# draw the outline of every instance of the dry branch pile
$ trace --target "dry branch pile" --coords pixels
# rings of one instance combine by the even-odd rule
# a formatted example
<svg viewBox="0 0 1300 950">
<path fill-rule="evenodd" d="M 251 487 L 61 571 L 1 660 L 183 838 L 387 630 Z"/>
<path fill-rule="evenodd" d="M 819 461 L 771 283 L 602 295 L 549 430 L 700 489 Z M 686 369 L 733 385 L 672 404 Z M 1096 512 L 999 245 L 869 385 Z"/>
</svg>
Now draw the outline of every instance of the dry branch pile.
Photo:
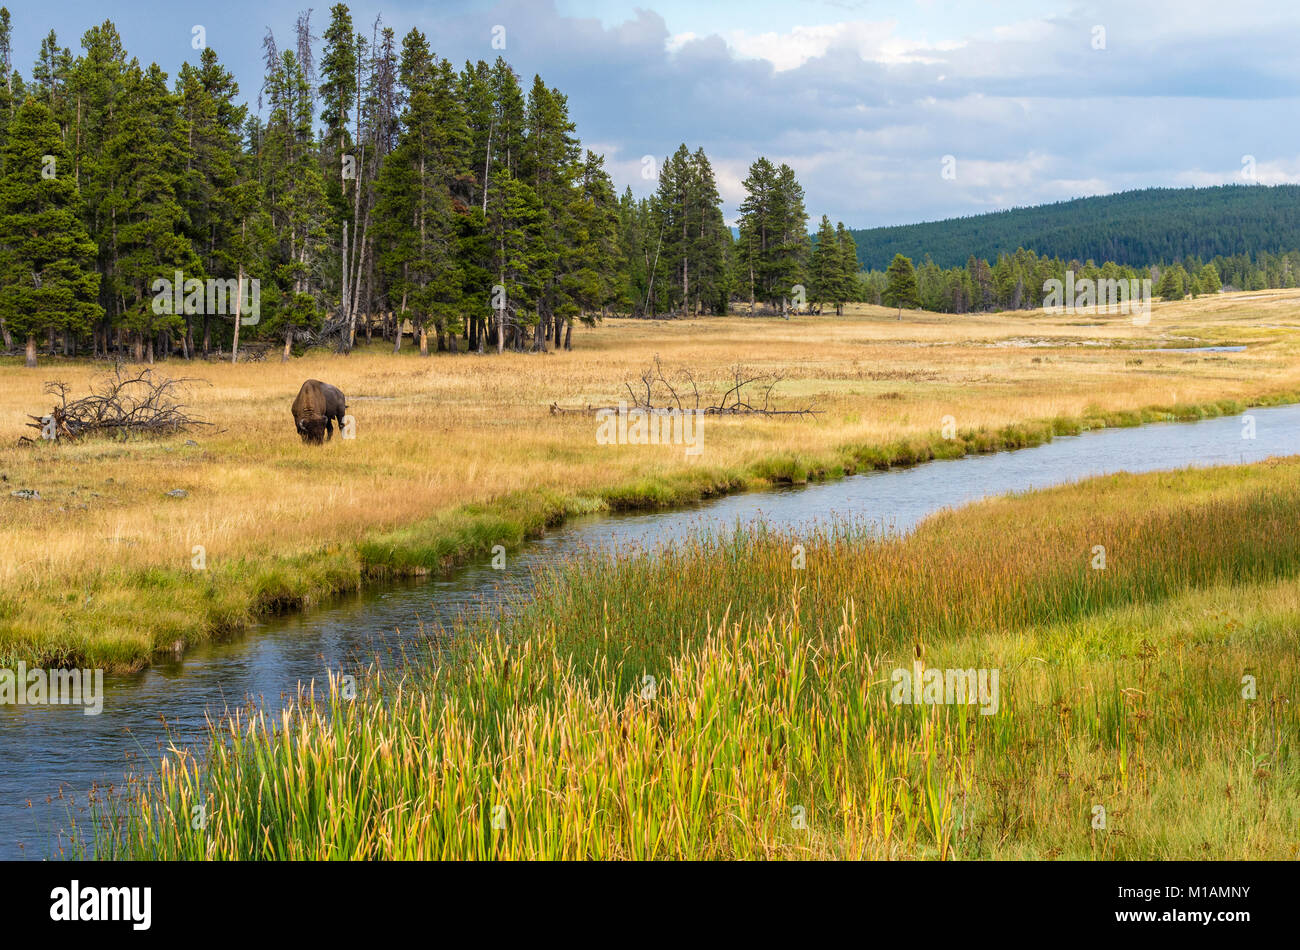
<svg viewBox="0 0 1300 950">
<path fill-rule="evenodd" d="M 652 366 L 642 374 L 636 388 L 630 380 L 624 383 L 632 401 L 628 407 L 651 413 L 663 413 L 693 411 L 720 415 L 811 416 L 821 412 L 814 407 L 778 408 L 772 404 L 772 391 L 785 377 L 785 372 L 751 372 L 740 364 L 733 365 L 731 383 L 714 403 L 701 405 L 702 395 L 694 375 L 689 369 L 681 370 L 676 385 L 665 375 L 660 358 L 656 355 Z M 618 407 L 565 408 L 553 403 L 550 410 L 553 415 L 594 413 L 604 411 L 617 411 Z M 684 404 L 684 398 L 693 404 Z M 758 396 L 750 395 L 757 390 Z"/>
<path fill-rule="evenodd" d="M 212 424 L 191 417 L 181 399 L 183 390 L 189 384 L 204 381 L 186 378 L 176 379 L 157 376 L 148 368 L 135 375 L 125 374 L 119 364 L 113 374 L 101 378 L 91 385 L 91 395 L 69 401 L 69 385 L 61 381 L 46 382 L 44 391 L 60 400 L 45 417 L 31 416 L 29 426 L 42 432 L 42 438 L 75 440 L 92 433 L 127 434 L 169 434 Z M 32 442 L 29 437 L 19 441 Z"/>
</svg>

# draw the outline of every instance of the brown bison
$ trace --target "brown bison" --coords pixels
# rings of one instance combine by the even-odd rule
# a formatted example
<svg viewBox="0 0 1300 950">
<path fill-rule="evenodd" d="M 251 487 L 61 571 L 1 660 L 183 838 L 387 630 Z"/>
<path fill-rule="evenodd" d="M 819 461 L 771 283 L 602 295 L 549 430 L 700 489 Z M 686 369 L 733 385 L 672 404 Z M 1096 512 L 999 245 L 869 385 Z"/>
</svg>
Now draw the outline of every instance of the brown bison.
<svg viewBox="0 0 1300 950">
<path fill-rule="evenodd" d="M 333 428 L 332 421 L 337 421 L 341 432 L 343 428 L 346 408 L 346 398 L 338 387 L 311 378 L 303 384 L 291 408 L 298 432 L 305 443 L 318 445 L 332 438 Z"/>
</svg>

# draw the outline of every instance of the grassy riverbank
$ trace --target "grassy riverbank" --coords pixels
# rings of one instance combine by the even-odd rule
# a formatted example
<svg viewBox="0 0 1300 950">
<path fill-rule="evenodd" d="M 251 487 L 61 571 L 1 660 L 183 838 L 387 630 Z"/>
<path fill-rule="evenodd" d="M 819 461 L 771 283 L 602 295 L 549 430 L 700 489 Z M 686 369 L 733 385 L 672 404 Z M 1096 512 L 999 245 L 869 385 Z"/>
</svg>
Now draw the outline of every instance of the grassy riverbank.
<svg viewBox="0 0 1300 950">
<path fill-rule="evenodd" d="M 192 404 L 215 428 L 168 439 L 0 448 L 0 515 L 4 557 L 0 559 L 0 662 L 139 668 L 156 653 L 234 634 L 267 613 L 304 608 L 377 577 L 432 572 L 537 534 L 572 513 L 678 504 L 730 491 L 837 476 L 857 470 L 1027 445 L 1083 428 L 1215 415 L 1300 398 L 1300 348 L 1294 341 L 1300 293 L 1278 291 L 1156 306 L 1150 326 L 1136 327 L 1124 316 L 1089 321 L 1035 313 L 980 315 L 907 314 L 863 306 L 843 319 L 615 321 L 579 337 L 574 352 L 545 355 L 396 357 L 377 348 L 345 358 L 316 354 L 286 364 L 158 366 L 160 372 L 197 377 Z M 783 406 L 816 404 L 823 412 L 810 420 L 709 418 L 698 460 L 674 446 L 598 446 L 591 417 L 550 415 L 550 403 L 575 406 L 616 402 L 657 353 L 667 369 L 690 368 L 708 392 L 725 388 L 735 364 L 788 373 L 774 395 Z M 317 449 L 301 445 L 293 432 L 287 408 L 302 379 L 312 376 L 336 382 L 349 394 L 358 438 Z M 56 361 L 36 372 L 0 364 L 0 431 L 17 438 L 27 417 L 49 401 L 40 391 L 46 379 L 66 379 L 80 393 L 100 367 Z M 1149 348 L 1244 342 L 1239 353 L 1148 352 Z M 946 419 L 957 436 L 942 437 Z"/>
<path fill-rule="evenodd" d="M 116 835 L 98 840 L 100 856 L 187 858 L 871 857 L 876 858 L 1287 858 L 1300 855 L 1300 668 L 1295 630 L 1300 617 L 1300 459 L 1229 468 L 1117 476 L 982 503 L 932 517 L 908 537 L 876 540 L 849 526 L 805 540 L 759 530 L 725 543 L 689 546 L 656 560 L 622 556 L 594 571 L 579 564 L 545 581 L 543 594 L 496 637 L 465 629 L 441 664 L 414 671 L 379 702 L 373 683 L 358 699 L 306 702 L 282 719 L 218 725 L 205 760 L 173 753 L 131 807 L 121 802 Z M 892 670 L 911 667 L 917 655 L 926 667 L 998 670 L 1000 690 L 993 715 L 966 704 L 897 706 L 890 699 Z"/>
</svg>

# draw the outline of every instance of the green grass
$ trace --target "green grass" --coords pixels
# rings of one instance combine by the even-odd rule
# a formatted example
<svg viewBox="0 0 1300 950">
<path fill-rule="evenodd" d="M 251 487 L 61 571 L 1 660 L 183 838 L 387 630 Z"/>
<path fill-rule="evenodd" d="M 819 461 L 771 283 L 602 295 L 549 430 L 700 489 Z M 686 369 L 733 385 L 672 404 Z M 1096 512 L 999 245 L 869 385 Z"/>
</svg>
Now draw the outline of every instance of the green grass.
<svg viewBox="0 0 1300 950">
<path fill-rule="evenodd" d="M 1116 477 L 985 502 L 930 518 L 908 537 L 879 540 L 850 525 L 802 538 L 764 529 L 678 547 L 655 559 L 628 555 L 570 566 L 540 579 L 540 597 L 497 628 L 483 622 L 460 631 L 452 654 L 408 670 L 401 682 L 371 682 L 358 700 L 305 698 L 285 715 L 219 723 L 203 757 L 177 753 L 114 805 L 94 845 L 98 856 L 148 858 L 1296 858 L 1300 839 L 1300 677 L 1295 629 L 1300 616 L 1300 460 L 1237 467 Z M 999 669 L 1000 709 L 989 717 L 966 705 L 895 706 L 889 699 L 890 672 L 918 658 L 927 666 Z M 1091 567 L 1095 545 L 1106 547 L 1106 569 Z M 201 802 L 209 821 L 196 829 L 189 819 Z M 1242 695 L 1246 675 L 1256 677 L 1257 696 Z M 795 568 L 794 545 L 805 545 L 805 567 Z"/>
</svg>

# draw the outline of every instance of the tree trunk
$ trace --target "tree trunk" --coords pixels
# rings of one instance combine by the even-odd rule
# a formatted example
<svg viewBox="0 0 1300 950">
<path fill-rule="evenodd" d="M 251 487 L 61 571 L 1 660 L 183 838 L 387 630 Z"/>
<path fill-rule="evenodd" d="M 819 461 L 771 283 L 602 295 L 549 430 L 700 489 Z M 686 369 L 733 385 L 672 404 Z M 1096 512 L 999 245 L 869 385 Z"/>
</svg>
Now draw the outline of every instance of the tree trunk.
<svg viewBox="0 0 1300 950">
<path fill-rule="evenodd" d="M 13 343 L 10 331 L 4 319 L 0 316 L 0 336 L 3 340 L 3 346 L 6 351 L 12 349 Z"/>
<path fill-rule="evenodd" d="M 689 317 L 689 302 L 690 298 L 689 289 L 689 257 L 683 257 L 683 295 L 682 312 L 683 318 Z M 683 243 L 685 246 L 686 238 L 686 225 L 684 220 L 683 225 Z"/>
<path fill-rule="evenodd" d="M 25 364 L 26 368 L 37 368 L 37 348 L 36 339 L 34 334 L 29 334 L 26 341 Z"/>
<path fill-rule="evenodd" d="M 348 318 L 351 329 L 348 335 L 347 350 L 351 350 L 351 342 L 355 335 L 355 312 L 349 313 L 350 302 L 348 288 L 348 281 L 350 274 L 348 254 L 348 224 L 346 220 L 342 223 L 341 265 L 341 282 L 340 307 L 344 316 Z M 342 188 L 342 193 L 346 201 L 346 181 L 341 168 Z M 341 139 L 339 153 L 341 159 L 343 146 Z"/>
<path fill-rule="evenodd" d="M 243 270 L 242 261 L 239 266 L 235 306 L 232 344 L 232 364 L 237 363 L 241 320 Z M 206 316 L 205 318 L 205 353 L 206 351 Z"/>
<path fill-rule="evenodd" d="M 566 350 L 571 350 L 571 336 L 573 323 L 571 317 L 566 323 L 565 333 L 564 348 Z"/>
<path fill-rule="evenodd" d="M 393 353 L 397 354 L 400 350 L 402 339 L 402 325 L 406 308 L 406 303 L 407 295 L 404 290 L 401 305 L 399 313 L 394 316 L 394 344 Z"/>
<path fill-rule="evenodd" d="M 293 337 L 292 330 L 285 330 L 285 341 L 282 356 L 282 363 L 286 363 L 290 361 L 291 356 L 292 342 Z"/>
<path fill-rule="evenodd" d="M 427 329 L 422 322 L 419 328 L 419 341 L 420 355 L 423 357 L 428 357 L 429 353 Z"/>
</svg>

